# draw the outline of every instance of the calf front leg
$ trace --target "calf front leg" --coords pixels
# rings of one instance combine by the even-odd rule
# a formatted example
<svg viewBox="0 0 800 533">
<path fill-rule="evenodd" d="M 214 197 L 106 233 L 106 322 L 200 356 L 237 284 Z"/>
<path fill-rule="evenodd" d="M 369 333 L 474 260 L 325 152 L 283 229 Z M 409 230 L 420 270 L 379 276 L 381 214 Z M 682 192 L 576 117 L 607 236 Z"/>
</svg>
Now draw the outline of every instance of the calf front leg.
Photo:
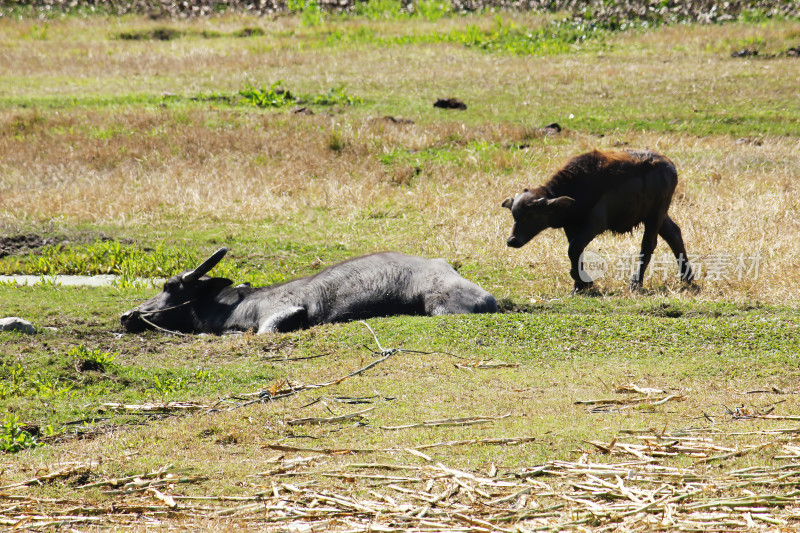
<svg viewBox="0 0 800 533">
<path fill-rule="evenodd" d="M 583 232 L 574 237 L 569 239 L 568 255 L 571 263 L 570 275 L 574 282 L 574 286 L 572 294 L 580 293 L 590 288 L 593 284 L 593 280 L 589 279 L 587 274 L 583 272 L 583 279 L 581 276 L 581 257 L 586 247 L 596 235 L 590 232 Z"/>
</svg>

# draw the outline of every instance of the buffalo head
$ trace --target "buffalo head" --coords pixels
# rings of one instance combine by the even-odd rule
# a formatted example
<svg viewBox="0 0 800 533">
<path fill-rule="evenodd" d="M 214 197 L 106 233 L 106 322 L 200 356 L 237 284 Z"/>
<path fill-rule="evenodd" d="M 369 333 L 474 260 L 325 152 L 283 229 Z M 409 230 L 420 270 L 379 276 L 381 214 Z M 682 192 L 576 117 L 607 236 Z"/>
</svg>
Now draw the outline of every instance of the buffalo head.
<svg viewBox="0 0 800 533">
<path fill-rule="evenodd" d="M 223 278 L 211 278 L 205 275 L 227 254 L 227 248 L 222 247 L 194 270 L 186 271 L 170 278 L 165 283 L 162 292 L 122 315 L 121 322 L 126 331 L 133 333 L 152 328 L 161 328 L 173 331 L 192 332 L 200 329 L 198 310 L 211 300 L 222 290 L 232 284 L 230 280 Z"/>
<path fill-rule="evenodd" d="M 511 210 L 514 220 L 514 224 L 511 235 L 507 240 L 508 247 L 520 248 L 542 231 L 549 227 L 556 227 L 562 224 L 565 212 L 574 204 L 575 200 L 567 196 L 555 198 L 547 198 L 536 195 L 527 189 L 525 191 L 503 201 L 502 206 Z"/>
</svg>

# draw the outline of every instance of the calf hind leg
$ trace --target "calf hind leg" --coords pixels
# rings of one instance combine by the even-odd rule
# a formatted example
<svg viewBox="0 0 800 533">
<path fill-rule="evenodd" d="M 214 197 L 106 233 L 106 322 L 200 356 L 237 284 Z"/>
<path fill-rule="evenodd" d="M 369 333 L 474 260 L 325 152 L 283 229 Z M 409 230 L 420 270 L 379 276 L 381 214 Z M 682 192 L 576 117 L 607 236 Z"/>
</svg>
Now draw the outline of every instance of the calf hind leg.
<svg viewBox="0 0 800 533">
<path fill-rule="evenodd" d="M 645 223 L 644 235 L 642 241 L 639 264 L 637 270 L 632 277 L 629 286 L 631 291 L 637 290 L 641 287 L 644 277 L 644 273 L 651 259 L 652 254 L 657 244 L 658 232 L 653 228 L 658 226 L 652 223 Z"/>
<path fill-rule="evenodd" d="M 659 231 L 659 235 L 667 242 L 673 252 L 678 263 L 680 279 L 688 283 L 694 280 L 694 273 L 688 261 L 688 255 L 686 251 L 680 228 L 668 215 L 666 217 Z"/>
</svg>

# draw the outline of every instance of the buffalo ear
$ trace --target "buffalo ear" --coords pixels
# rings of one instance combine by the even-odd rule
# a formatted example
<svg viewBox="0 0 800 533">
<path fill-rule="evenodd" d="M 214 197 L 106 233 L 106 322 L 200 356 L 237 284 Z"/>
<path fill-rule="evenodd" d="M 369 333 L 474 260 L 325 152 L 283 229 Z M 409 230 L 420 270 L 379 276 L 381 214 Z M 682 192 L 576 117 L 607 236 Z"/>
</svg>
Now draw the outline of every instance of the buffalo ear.
<svg viewBox="0 0 800 533">
<path fill-rule="evenodd" d="M 547 201 L 547 206 L 552 208 L 561 209 L 565 209 L 571 207 L 575 203 L 574 199 L 568 196 L 561 196 Z"/>
<path fill-rule="evenodd" d="M 510 197 L 508 198 L 507 198 L 502 202 L 501 207 L 509 209 L 509 210 L 512 209 L 514 199 Z"/>
<path fill-rule="evenodd" d="M 230 279 L 224 278 L 207 278 L 209 279 L 200 280 L 202 288 L 200 290 L 205 294 L 211 296 L 215 295 L 227 287 L 231 286 L 233 283 Z"/>
</svg>

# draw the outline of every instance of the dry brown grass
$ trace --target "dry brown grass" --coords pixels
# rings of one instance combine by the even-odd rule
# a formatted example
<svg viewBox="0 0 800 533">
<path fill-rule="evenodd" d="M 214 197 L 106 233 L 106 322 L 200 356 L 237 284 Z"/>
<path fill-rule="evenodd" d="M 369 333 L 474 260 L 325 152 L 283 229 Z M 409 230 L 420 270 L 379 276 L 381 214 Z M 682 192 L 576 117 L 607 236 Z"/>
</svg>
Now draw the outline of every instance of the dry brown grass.
<svg viewBox="0 0 800 533">
<path fill-rule="evenodd" d="M 340 241 L 354 248 L 398 248 L 417 253 L 524 268 L 531 264 L 530 297 L 564 293 L 568 285 L 564 238 L 560 231 L 547 231 L 519 252 L 504 249 L 511 222 L 499 201 L 524 186 L 542 183 L 567 157 L 591 148 L 613 148 L 616 141 L 571 132 L 554 144 L 537 141 L 528 150 L 498 149 L 490 156 L 470 153 L 470 147 L 481 141 L 503 145 L 524 141 L 530 130 L 512 126 L 465 126 L 458 124 L 398 125 L 377 121 L 338 118 L 196 110 L 175 112 L 62 112 L 56 117 L 24 111 L 4 112 L 2 140 L 3 221 L 62 219 L 66 223 L 121 224 L 125 226 L 158 223 L 161 218 L 179 216 L 192 220 L 242 223 L 265 220 L 293 225 L 307 213 L 322 210 L 327 228 Z M 760 255 L 763 261 L 757 278 L 706 283 L 701 297 L 780 302 L 795 300 L 800 280 L 790 274 L 800 267 L 795 241 L 800 225 L 800 167 L 795 139 L 766 138 L 753 145 L 722 136 L 697 138 L 686 135 L 629 134 L 624 137 L 630 146 L 657 148 L 677 163 L 681 180 L 671 213 L 682 229 L 689 249 L 694 254 Z M 457 151 L 460 162 L 431 162 L 406 186 L 398 185 L 396 173 L 409 172 L 410 166 L 385 167 L 377 157 L 398 147 L 416 151 L 431 148 Z M 601 236 L 591 248 L 611 258 L 638 251 L 639 232 L 629 236 Z M 378 231 L 385 221 L 410 216 L 408 231 L 383 235 L 378 243 L 368 234 L 344 234 L 347 225 L 367 232 Z M 328 146 L 332 134 L 342 137 L 345 148 L 337 153 Z M 517 281 L 504 290 L 502 280 L 496 290 L 503 296 L 519 289 Z M 604 286 L 617 289 L 624 284 L 618 278 Z M 656 251 L 659 258 L 669 252 L 662 246 Z"/>
<path fill-rule="evenodd" d="M 729 135 L 614 131 L 602 137 L 571 130 L 554 139 L 541 138 L 535 128 L 554 120 L 570 128 L 569 110 L 631 116 L 676 112 L 678 121 L 691 120 L 691 108 L 718 114 L 722 104 L 734 111 L 755 97 L 767 103 L 789 97 L 800 71 L 797 60 L 732 61 L 724 49 L 757 32 L 772 44 L 798 38 L 791 24 L 774 24 L 758 30 L 723 26 L 691 30 L 667 28 L 635 37 L 623 35 L 609 54 L 541 57 L 481 54 L 451 45 L 404 48 L 402 56 L 393 48 L 352 47 L 303 49 L 297 45 L 316 31 L 290 18 L 257 21 L 269 34 L 259 39 L 183 39 L 167 42 L 129 42 L 108 39 L 117 31 L 153 26 L 146 21 L 124 18 L 101 30 L 90 21 L 71 19 L 49 23 L 45 40 L 32 39 L 34 23 L 2 21 L 0 33 L 7 44 L 0 60 L 3 94 L 19 99 L 58 95 L 107 97 L 113 94 L 160 94 L 163 90 L 189 96 L 211 91 L 236 91 L 249 81 L 258 84 L 282 79 L 294 91 L 321 91 L 338 84 L 368 99 L 368 105 L 341 113 L 306 116 L 198 106 L 126 106 L 28 110 L 12 106 L 0 111 L 0 221 L 5 227 L 55 220 L 67 225 L 86 223 L 138 228 L 176 218 L 246 227 L 257 221 L 283 225 L 301 238 L 340 241 L 355 251 L 388 248 L 525 271 L 526 282 L 491 276 L 494 291 L 502 296 L 545 297 L 564 294 L 569 288 L 564 239 L 559 231 L 547 231 L 519 252 L 503 246 L 512 221 L 498 203 L 523 186 L 540 183 L 567 158 L 590 148 L 652 147 L 674 159 L 682 181 L 672 211 L 693 254 L 760 254 L 763 260 L 758 278 L 705 283 L 700 298 L 796 302 L 800 281 L 795 240 L 800 222 L 798 140 L 794 137 L 753 135 L 754 142 L 739 143 Z M 602 236 L 591 248 L 612 257 L 638 250 L 638 232 L 631 236 Z M 180 29 L 231 31 L 254 21 L 241 17 L 174 23 Z M 459 95 L 471 104 L 467 115 L 444 114 L 429 108 L 436 96 Z M 417 124 L 400 125 L 374 119 L 387 114 L 411 117 Z M 354 22 L 389 33 L 400 28 L 395 22 Z M 378 158 L 394 152 L 407 154 L 394 165 L 383 165 Z M 419 151 L 445 155 L 426 158 L 417 172 L 413 158 Z M 619 279 L 600 285 L 605 290 L 618 290 L 625 284 Z M 315 231 L 302 231 L 303 221 L 314 220 Z M 343 150 L 330 149 L 333 137 L 343 142 Z M 679 285 L 669 281 L 662 290 L 671 294 Z M 440 30 L 448 30 L 458 19 L 441 22 Z"/>
</svg>

